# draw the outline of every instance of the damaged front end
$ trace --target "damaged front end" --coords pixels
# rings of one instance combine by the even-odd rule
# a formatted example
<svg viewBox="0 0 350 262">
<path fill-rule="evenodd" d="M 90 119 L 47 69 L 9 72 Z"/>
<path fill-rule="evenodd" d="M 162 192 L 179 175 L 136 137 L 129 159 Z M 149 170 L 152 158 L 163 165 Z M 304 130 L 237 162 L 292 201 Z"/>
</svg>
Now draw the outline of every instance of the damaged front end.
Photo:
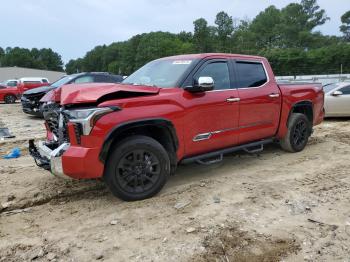
<svg viewBox="0 0 350 262">
<path fill-rule="evenodd" d="M 119 107 L 98 107 L 78 108 L 66 109 L 55 103 L 49 103 L 43 106 L 43 114 L 47 131 L 47 140 L 38 142 L 37 147 L 32 139 L 29 142 L 29 151 L 38 166 L 47 170 L 51 171 L 52 174 L 62 177 L 67 177 L 64 171 L 62 161 L 62 156 L 72 145 L 76 148 L 81 146 L 81 136 L 85 135 L 89 135 L 97 120 L 106 114 L 119 110 Z"/>
<path fill-rule="evenodd" d="M 34 158 L 36 164 L 40 167 L 50 171 L 57 176 L 66 177 L 63 171 L 62 162 L 61 158 L 64 152 L 68 149 L 70 145 L 69 138 L 67 130 L 67 125 L 68 119 L 62 114 L 61 109 L 59 105 L 54 103 L 44 105 L 42 112 L 45 120 L 45 124 L 47 131 L 47 141 L 39 141 L 37 147 L 34 143 L 34 140 L 29 140 L 29 151 L 30 155 Z"/>
<path fill-rule="evenodd" d="M 117 100 L 128 99 L 135 97 L 155 95 L 159 93 L 160 88 L 155 87 L 102 83 L 100 84 L 94 83 L 88 84 L 63 86 L 55 90 L 50 92 L 39 101 L 43 104 L 41 109 L 45 122 L 47 133 L 47 139 L 34 144 L 34 140 L 29 142 L 29 152 L 34 159 L 38 166 L 51 171 L 54 175 L 61 176 L 67 176 L 78 179 L 85 178 L 100 178 L 103 174 L 104 166 L 102 162 L 98 161 L 103 141 L 98 137 L 91 135 L 96 122 L 105 115 L 117 111 L 122 110 Z M 113 106 L 98 106 L 109 100 L 114 100 Z M 102 144 L 95 144 L 97 140 Z"/>
</svg>

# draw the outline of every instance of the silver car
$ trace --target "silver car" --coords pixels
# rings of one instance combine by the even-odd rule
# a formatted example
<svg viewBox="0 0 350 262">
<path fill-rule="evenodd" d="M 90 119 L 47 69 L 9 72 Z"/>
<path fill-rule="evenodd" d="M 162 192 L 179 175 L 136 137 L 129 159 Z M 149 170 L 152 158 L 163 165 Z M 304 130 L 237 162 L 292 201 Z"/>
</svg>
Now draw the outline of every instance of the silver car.
<svg viewBox="0 0 350 262">
<path fill-rule="evenodd" d="M 350 117 L 350 82 L 341 82 L 339 83 L 330 84 L 323 86 L 323 87 L 325 94 L 325 116 L 328 117 Z"/>
</svg>

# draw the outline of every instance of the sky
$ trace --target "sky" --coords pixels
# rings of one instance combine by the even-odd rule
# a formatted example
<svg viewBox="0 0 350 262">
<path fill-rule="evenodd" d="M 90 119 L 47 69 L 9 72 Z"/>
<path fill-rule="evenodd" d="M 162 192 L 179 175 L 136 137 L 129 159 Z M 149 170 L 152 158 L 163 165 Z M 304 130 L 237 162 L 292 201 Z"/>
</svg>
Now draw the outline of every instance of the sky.
<svg viewBox="0 0 350 262">
<path fill-rule="evenodd" d="M 28 48 L 51 48 L 60 54 L 64 62 L 84 56 L 86 52 L 98 45 L 109 44 L 113 42 L 126 40 L 136 34 L 154 31 L 167 31 L 175 33 L 182 31 L 193 31 L 193 21 L 201 17 L 205 18 L 209 24 L 214 24 L 216 14 L 221 11 L 225 11 L 234 18 L 242 19 L 247 18 L 252 19 L 260 12 L 271 5 L 281 8 L 294 1 L 286 0 L 123 0 L 4 0 L 0 0 L 0 11 L 2 15 L 0 26 L 0 47 L 16 46 Z M 350 9 L 350 0 L 318 0 L 318 4 L 324 9 L 331 20 L 316 29 L 327 35 L 339 35 L 340 16 Z"/>
</svg>

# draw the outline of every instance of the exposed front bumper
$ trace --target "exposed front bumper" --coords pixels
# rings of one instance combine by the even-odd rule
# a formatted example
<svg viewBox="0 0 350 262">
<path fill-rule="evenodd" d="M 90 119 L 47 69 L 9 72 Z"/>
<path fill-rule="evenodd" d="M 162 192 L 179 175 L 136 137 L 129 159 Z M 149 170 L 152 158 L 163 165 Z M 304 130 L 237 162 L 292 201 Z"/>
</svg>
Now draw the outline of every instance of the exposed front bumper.
<svg viewBox="0 0 350 262">
<path fill-rule="evenodd" d="M 69 177 L 64 173 L 63 169 L 62 160 L 62 154 L 69 148 L 70 144 L 66 143 L 61 144 L 60 146 L 53 150 L 46 145 L 44 141 L 38 141 L 38 147 L 36 147 L 33 140 L 29 140 L 29 150 L 30 154 L 34 159 L 38 166 L 50 171 L 56 176 L 67 178 Z"/>
<path fill-rule="evenodd" d="M 34 141 L 30 139 L 29 144 L 29 151 L 38 166 L 50 171 L 54 175 L 67 178 L 68 177 L 76 179 L 94 179 L 103 177 L 104 167 L 103 163 L 98 160 L 100 149 L 99 147 L 84 147 L 72 144 L 73 143 L 65 143 L 54 149 L 50 148 L 50 145 L 43 141 L 38 142 L 37 146 L 35 146 Z"/>
<path fill-rule="evenodd" d="M 29 99 L 22 96 L 21 98 L 22 110 L 24 113 L 36 116 L 42 116 L 42 113 L 40 112 L 39 105 L 36 101 L 30 100 Z"/>
</svg>

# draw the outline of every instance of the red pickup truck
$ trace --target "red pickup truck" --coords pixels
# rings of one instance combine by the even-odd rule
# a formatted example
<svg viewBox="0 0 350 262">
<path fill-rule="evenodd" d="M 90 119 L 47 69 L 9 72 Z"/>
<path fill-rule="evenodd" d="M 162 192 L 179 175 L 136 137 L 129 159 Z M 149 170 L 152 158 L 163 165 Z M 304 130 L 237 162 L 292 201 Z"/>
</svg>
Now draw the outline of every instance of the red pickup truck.
<svg viewBox="0 0 350 262">
<path fill-rule="evenodd" d="M 44 86 L 49 86 L 50 84 L 47 78 L 28 77 L 26 78 L 22 78 L 18 80 L 17 87 L 19 91 L 21 94 L 28 90 Z"/>
<path fill-rule="evenodd" d="M 88 84 L 91 88 L 86 88 L 79 85 L 62 88 L 59 95 L 59 104 L 52 101 L 44 106 L 44 116 L 46 120 L 47 141 L 40 141 L 37 148 L 33 140 L 29 141 L 30 152 L 40 166 L 50 170 L 53 174 L 67 176 L 78 179 L 103 178 L 114 195 L 128 201 L 144 199 L 152 196 L 161 190 L 169 175 L 174 173 L 177 165 L 181 163 L 197 162 L 203 164 L 210 164 L 221 160 L 224 154 L 241 150 L 256 152 L 262 150 L 266 143 L 279 142 L 283 149 L 290 152 L 297 152 L 304 149 L 312 132 L 312 127 L 320 123 L 324 116 L 324 93 L 320 84 L 278 84 L 267 60 L 263 57 L 226 54 L 195 54 L 162 58 L 149 63 L 132 74 L 120 84 Z"/>
<path fill-rule="evenodd" d="M 17 87 L 13 87 L 2 85 L 0 85 L 0 101 L 3 101 L 8 104 L 13 103 L 19 98 L 20 94 L 20 93 Z"/>
</svg>

